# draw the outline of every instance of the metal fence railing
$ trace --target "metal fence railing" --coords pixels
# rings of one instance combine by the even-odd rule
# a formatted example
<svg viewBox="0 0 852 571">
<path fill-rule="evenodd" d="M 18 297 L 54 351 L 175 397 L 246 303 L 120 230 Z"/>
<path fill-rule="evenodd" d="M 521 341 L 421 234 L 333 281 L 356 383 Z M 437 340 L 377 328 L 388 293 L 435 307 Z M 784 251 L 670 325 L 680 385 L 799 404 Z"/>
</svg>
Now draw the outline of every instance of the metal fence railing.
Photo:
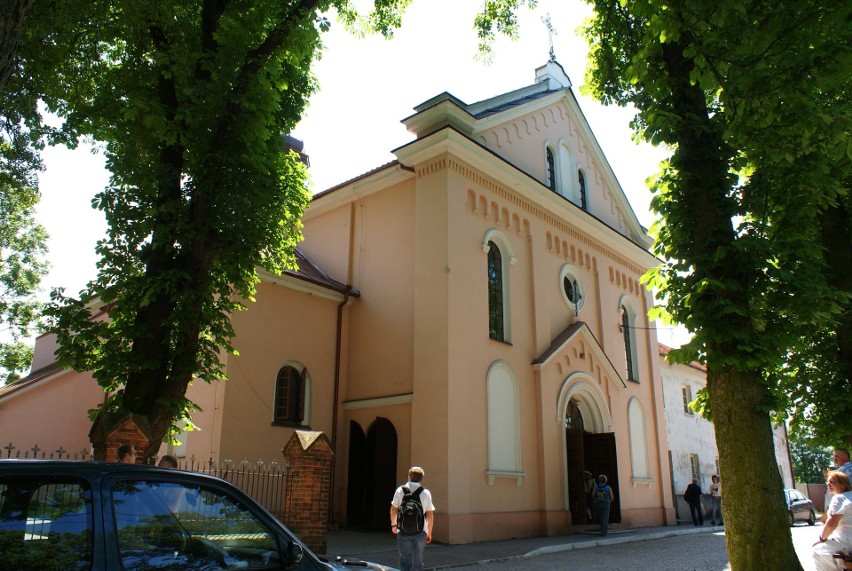
<svg viewBox="0 0 852 571">
<path fill-rule="evenodd" d="M 287 498 L 287 463 L 257 461 L 253 463 L 245 459 L 240 462 L 234 462 L 228 459 L 218 463 L 211 461 L 200 461 L 194 457 L 178 459 L 178 469 L 212 475 L 227 480 L 252 498 L 284 522 L 288 513 Z M 30 448 L 20 448 L 11 443 L 0 448 L 0 458 L 31 459 L 47 459 L 73 461 L 91 461 L 93 457 L 90 449 L 85 449 L 75 452 L 68 451 L 61 447 L 53 451 L 40 448 L 37 444 Z"/>
</svg>

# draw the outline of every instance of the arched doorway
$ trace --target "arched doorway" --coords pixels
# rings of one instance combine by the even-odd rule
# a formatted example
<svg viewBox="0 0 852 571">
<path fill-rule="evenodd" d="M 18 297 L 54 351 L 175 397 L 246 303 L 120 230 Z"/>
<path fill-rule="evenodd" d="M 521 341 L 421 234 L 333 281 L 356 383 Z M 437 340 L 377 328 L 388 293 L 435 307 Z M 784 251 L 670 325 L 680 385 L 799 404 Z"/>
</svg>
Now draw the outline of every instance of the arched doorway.
<svg viewBox="0 0 852 571">
<path fill-rule="evenodd" d="M 568 504 L 574 526 L 595 523 L 593 512 L 591 521 L 587 519 L 588 493 L 586 471 L 590 472 L 595 480 L 601 473 L 606 475 L 615 495 L 615 499 L 610 512 L 610 523 L 617 523 L 621 522 L 620 511 L 620 496 L 618 484 L 618 467 L 614 433 L 598 431 L 603 428 L 599 409 L 593 396 L 582 391 L 576 391 L 566 402 L 563 419 L 565 430 L 566 456 L 566 470 L 568 490 Z"/>
<path fill-rule="evenodd" d="M 387 418 L 376 418 L 369 428 L 365 436 L 359 425 L 355 421 L 350 422 L 347 510 L 347 525 L 353 527 L 386 530 L 390 503 L 396 486 L 397 434 L 393 425 Z"/>
</svg>

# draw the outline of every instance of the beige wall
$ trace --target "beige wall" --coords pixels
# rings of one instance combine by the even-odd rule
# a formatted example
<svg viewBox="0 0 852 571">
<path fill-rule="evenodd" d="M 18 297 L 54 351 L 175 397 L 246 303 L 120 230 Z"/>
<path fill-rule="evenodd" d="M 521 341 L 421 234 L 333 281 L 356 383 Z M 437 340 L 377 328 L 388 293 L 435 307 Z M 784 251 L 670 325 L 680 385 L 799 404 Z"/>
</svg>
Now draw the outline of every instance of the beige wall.
<svg viewBox="0 0 852 571">
<path fill-rule="evenodd" d="M 248 304 L 248 311 L 235 314 L 232 319 L 235 332 L 234 347 L 240 355 L 229 357 L 227 363 L 228 380 L 224 386 L 225 404 L 221 414 L 221 459 L 282 461 L 281 450 L 297 427 L 273 426 L 274 391 L 278 372 L 284 366 L 292 363 L 306 367 L 310 376 L 310 401 L 309 418 L 305 428 L 322 431 L 331 437 L 335 354 L 338 302 L 313 295 L 307 295 L 277 284 L 263 282 L 258 285 L 255 303 Z"/>
<path fill-rule="evenodd" d="M 440 154 L 416 167 L 415 179 L 368 195 L 344 188 L 336 192 L 351 193 L 353 207 L 339 197 L 340 206 L 306 218 L 304 250 L 312 256 L 326 256 L 331 244 L 345 243 L 341 236 L 351 237 L 350 264 L 334 263 L 351 268 L 352 283 L 362 294 L 350 312 L 349 374 L 343 400 L 352 403 L 413 393 L 410 404 L 368 407 L 344 411 L 338 457 L 346 454 L 348 420 L 356 420 L 365 431 L 377 415 L 391 420 L 399 437 L 397 480 L 403 482 L 408 465 L 424 465 L 438 508 L 438 539 L 457 543 L 505 537 L 508 521 L 514 535 L 567 532 L 564 430 L 556 418 L 559 393 L 570 373 L 580 371 L 596 379 L 612 424 L 601 431 L 616 431 L 623 522 L 629 526 L 672 522 L 665 439 L 659 423 L 662 406 L 658 366 L 654 362 L 657 340 L 644 314 L 650 302 L 637 280 L 644 268 L 630 259 L 642 250 L 624 241 L 624 253 L 598 245 L 565 218 L 571 212 L 544 212 L 527 202 L 517 200 L 505 187 L 450 154 Z M 486 376 L 492 362 L 504 361 L 512 371 L 518 385 L 523 479 L 497 477 L 489 486 Z M 619 310 L 624 295 L 640 316 L 635 325 L 640 383 L 621 383 L 601 376 L 599 363 L 568 356 L 585 352 L 579 345 L 566 348 L 562 364 L 537 375 L 530 366 L 575 319 L 585 321 L 622 379 L 626 369 Z M 517 260 L 509 269 L 511 325 L 511 344 L 488 339 L 486 256 L 481 247 L 486 231 L 495 227 L 505 235 Z M 650 480 L 633 485 L 626 409 L 632 396 L 642 401 Z M 584 284 L 586 300 L 578 318 L 562 299 L 559 272 L 564 263 L 572 263 Z M 339 460 L 336 514 L 345 512 L 345 472 Z M 329 227 L 351 218 L 353 227 L 325 240 Z"/>
</svg>

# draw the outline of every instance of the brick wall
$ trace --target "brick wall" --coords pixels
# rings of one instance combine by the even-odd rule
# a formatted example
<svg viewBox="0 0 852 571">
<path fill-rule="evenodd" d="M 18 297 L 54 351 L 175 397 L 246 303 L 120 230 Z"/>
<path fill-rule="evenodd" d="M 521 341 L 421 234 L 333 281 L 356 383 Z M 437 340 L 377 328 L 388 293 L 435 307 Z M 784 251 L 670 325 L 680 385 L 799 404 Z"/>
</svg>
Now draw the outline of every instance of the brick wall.
<svg viewBox="0 0 852 571">
<path fill-rule="evenodd" d="M 317 553 L 324 554 L 327 548 L 327 519 L 330 502 L 331 476 L 333 453 L 329 440 L 322 432 L 310 431 L 296 431 L 285 446 L 282 452 L 288 464 L 287 501 L 288 511 L 287 525 L 307 545 Z"/>
</svg>

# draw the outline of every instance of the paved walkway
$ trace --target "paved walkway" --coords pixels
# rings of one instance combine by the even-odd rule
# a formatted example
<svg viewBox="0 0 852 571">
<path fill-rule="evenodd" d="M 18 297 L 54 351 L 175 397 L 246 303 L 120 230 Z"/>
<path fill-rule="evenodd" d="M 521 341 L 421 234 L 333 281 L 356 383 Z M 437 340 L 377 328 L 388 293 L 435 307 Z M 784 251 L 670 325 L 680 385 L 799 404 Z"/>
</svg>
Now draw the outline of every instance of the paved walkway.
<svg viewBox="0 0 852 571">
<path fill-rule="evenodd" d="M 717 531 L 724 528 L 709 526 L 676 525 L 630 529 L 612 529 L 606 538 L 595 532 L 578 533 L 566 536 L 529 538 L 456 545 L 432 544 L 426 547 L 426 569 L 439 570 L 473 564 L 527 558 L 542 554 L 614 544 L 651 540 L 679 535 Z M 328 533 L 328 555 L 344 555 L 396 567 L 399 563 L 395 536 L 389 533 L 333 530 Z"/>
</svg>

